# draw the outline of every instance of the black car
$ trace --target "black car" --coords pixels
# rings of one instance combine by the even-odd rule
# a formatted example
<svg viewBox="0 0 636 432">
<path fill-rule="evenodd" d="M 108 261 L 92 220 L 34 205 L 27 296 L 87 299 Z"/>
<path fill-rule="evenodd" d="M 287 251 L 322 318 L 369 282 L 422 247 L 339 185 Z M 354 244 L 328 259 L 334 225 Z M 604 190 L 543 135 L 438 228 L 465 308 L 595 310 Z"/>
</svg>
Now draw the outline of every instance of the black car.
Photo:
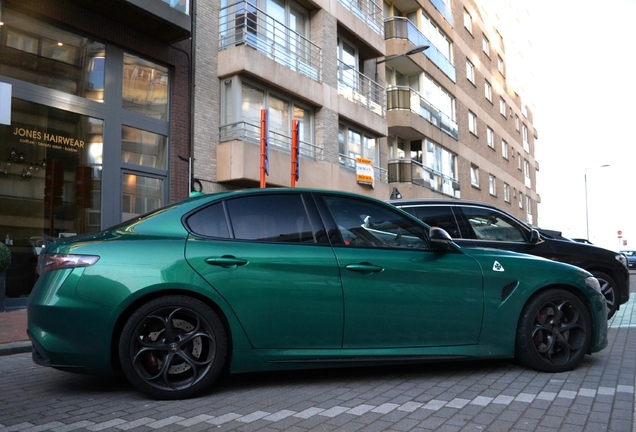
<svg viewBox="0 0 636 432">
<path fill-rule="evenodd" d="M 624 250 L 620 251 L 620 253 L 626 256 L 627 260 L 628 268 L 631 269 L 636 269 L 636 251 L 634 250 Z"/>
<path fill-rule="evenodd" d="M 577 266 L 590 272 L 598 279 L 607 302 L 608 318 L 612 317 L 621 305 L 629 300 L 629 272 L 624 255 L 592 245 L 572 241 L 559 236 L 551 235 L 552 231 L 535 229 L 511 215 L 493 206 L 478 202 L 429 199 L 412 199 L 410 200 L 392 200 L 388 202 L 417 217 L 428 225 L 442 228 L 448 232 L 456 243 L 463 247 L 488 247 L 526 253 Z"/>
</svg>

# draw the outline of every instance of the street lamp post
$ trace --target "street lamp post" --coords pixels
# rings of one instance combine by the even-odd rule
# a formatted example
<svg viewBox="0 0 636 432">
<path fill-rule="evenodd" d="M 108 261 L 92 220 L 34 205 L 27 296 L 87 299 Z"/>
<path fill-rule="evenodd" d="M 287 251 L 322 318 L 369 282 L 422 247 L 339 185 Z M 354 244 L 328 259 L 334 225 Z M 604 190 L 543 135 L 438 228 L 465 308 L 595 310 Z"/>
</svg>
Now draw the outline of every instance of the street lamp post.
<svg viewBox="0 0 636 432">
<path fill-rule="evenodd" d="M 400 54 L 391 55 L 375 61 L 375 81 L 378 82 L 378 64 L 380 64 L 400 57 L 409 56 L 422 52 L 431 47 L 427 45 L 418 45 L 404 53 Z"/>
<path fill-rule="evenodd" d="M 587 182 L 587 171 L 593 169 L 609 167 L 611 165 L 607 164 L 603 165 L 598 167 L 585 168 L 584 172 L 585 198 L 586 218 L 586 238 L 589 242 L 589 222 L 588 203 Z"/>
</svg>

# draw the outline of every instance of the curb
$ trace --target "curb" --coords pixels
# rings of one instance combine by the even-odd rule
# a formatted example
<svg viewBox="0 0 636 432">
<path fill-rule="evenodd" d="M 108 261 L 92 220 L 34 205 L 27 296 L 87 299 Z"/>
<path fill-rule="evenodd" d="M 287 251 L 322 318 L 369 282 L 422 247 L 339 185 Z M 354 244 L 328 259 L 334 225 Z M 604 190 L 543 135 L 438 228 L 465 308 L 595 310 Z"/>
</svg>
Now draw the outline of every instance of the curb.
<svg viewBox="0 0 636 432">
<path fill-rule="evenodd" d="M 25 353 L 31 352 L 31 341 L 23 341 L 21 342 L 16 342 L 6 343 L 0 344 L 0 356 L 4 356 L 16 354 Z"/>
</svg>

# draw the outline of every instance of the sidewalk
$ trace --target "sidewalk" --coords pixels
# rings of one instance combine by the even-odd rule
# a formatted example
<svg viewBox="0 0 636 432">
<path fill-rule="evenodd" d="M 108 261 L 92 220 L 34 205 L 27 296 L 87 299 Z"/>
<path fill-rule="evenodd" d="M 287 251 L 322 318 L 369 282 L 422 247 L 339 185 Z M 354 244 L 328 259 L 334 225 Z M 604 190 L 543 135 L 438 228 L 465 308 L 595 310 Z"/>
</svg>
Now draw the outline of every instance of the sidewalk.
<svg viewBox="0 0 636 432">
<path fill-rule="evenodd" d="M 19 309 L 0 313 L 0 356 L 28 352 L 31 350 L 31 344 L 26 333 L 27 323 L 27 313 L 26 309 Z"/>
</svg>

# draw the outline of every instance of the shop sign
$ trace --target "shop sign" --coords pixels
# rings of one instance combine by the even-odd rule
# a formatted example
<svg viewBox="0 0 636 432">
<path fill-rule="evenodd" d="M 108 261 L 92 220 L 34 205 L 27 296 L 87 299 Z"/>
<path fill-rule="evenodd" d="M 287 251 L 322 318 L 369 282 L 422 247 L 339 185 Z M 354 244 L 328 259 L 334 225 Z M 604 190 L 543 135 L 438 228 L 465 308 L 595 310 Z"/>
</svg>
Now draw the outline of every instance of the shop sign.
<svg viewBox="0 0 636 432">
<path fill-rule="evenodd" d="M 0 125 L 11 125 L 11 108 L 12 88 L 10 84 L 0 82 Z"/>
<path fill-rule="evenodd" d="M 374 186 L 374 170 L 373 163 L 371 160 L 363 158 L 356 158 L 356 176 L 358 184 L 363 184 L 367 185 Z"/>
<path fill-rule="evenodd" d="M 77 153 L 85 148 L 85 142 L 68 136 L 40 131 L 36 129 L 31 129 L 23 127 L 14 127 L 12 133 L 13 136 L 22 144 L 36 146 L 36 147 L 57 150 L 62 150 L 73 153 Z"/>
</svg>

